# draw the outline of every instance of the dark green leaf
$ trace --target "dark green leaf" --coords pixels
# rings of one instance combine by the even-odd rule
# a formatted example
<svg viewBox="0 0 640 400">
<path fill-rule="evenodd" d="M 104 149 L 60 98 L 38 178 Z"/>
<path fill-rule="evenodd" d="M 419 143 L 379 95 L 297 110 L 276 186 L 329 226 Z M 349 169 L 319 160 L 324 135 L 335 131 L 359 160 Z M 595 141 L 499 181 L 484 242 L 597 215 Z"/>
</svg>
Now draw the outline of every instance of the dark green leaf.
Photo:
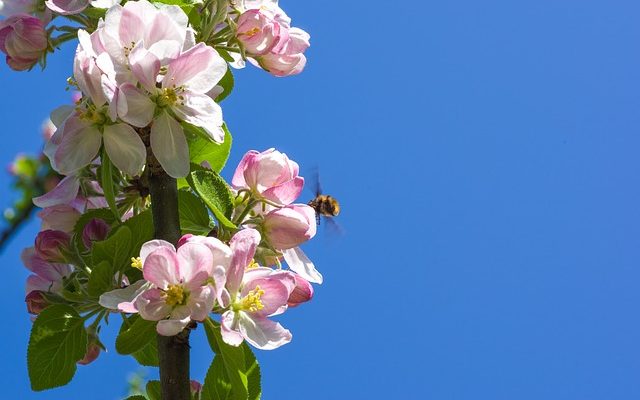
<svg viewBox="0 0 640 400">
<path fill-rule="evenodd" d="M 201 400 L 231 400 L 231 395 L 232 385 L 227 375 L 221 356 L 215 356 L 205 378 L 201 394 Z"/>
<path fill-rule="evenodd" d="M 131 249 L 132 243 L 132 234 L 130 229 L 126 226 L 120 226 L 107 240 L 95 242 L 92 249 L 92 259 L 99 262 L 106 261 L 110 263 L 114 272 L 123 270 L 131 265 L 131 258 L 134 254 Z"/>
<path fill-rule="evenodd" d="M 212 171 L 194 171 L 188 177 L 189 184 L 192 188 L 201 198 L 213 213 L 220 224 L 229 229 L 236 229 L 236 227 L 229 219 L 233 210 L 233 200 L 231 191 L 224 180 L 216 173 Z"/>
<path fill-rule="evenodd" d="M 229 95 L 230 95 L 234 87 L 234 77 L 231 68 L 227 66 L 227 71 L 223 77 L 217 84 L 223 88 L 223 92 L 216 97 L 215 101 L 218 103 L 225 99 Z"/>
<path fill-rule="evenodd" d="M 158 357 L 156 340 L 151 340 L 147 345 L 131 354 L 136 360 L 136 361 L 142 365 L 155 367 L 159 366 L 159 362 Z M 127 317 L 123 316 L 123 322 L 120 329 L 120 333 L 124 332 L 129 328 L 139 319 L 140 319 L 139 315 L 132 315 L 131 317 Z"/>
<path fill-rule="evenodd" d="M 100 296 L 103 293 L 112 289 L 114 282 L 114 271 L 111 264 L 107 261 L 102 261 L 92 269 L 88 284 L 88 289 L 89 295 L 96 297 Z"/>
<path fill-rule="evenodd" d="M 211 231 L 212 227 L 210 218 L 206 206 L 197 196 L 187 189 L 178 191 L 180 225 L 183 234 L 206 235 Z"/>
<path fill-rule="evenodd" d="M 127 227 L 131 230 L 131 257 L 136 257 L 139 255 L 141 246 L 146 242 L 152 240 L 154 237 L 154 230 L 151 210 L 149 209 L 125 221 L 123 225 Z"/>
<path fill-rule="evenodd" d="M 65 385 L 72 379 L 76 370 L 76 362 L 84 357 L 87 347 L 87 334 L 83 324 L 83 320 L 73 308 L 65 305 L 53 305 L 42 311 L 37 318 L 33 325 L 28 347 L 28 369 L 32 390 L 39 391 Z"/>
<path fill-rule="evenodd" d="M 113 179 L 113 168 L 110 160 L 106 151 L 103 151 L 101 158 L 101 181 L 100 181 L 106 201 L 116 220 L 120 221 L 120 215 L 116 205 L 114 188 Z"/>
<path fill-rule="evenodd" d="M 145 396 L 141 395 L 133 395 L 135 396 L 130 396 L 125 399 L 126 400 L 147 400 L 147 398 Z"/>
<path fill-rule="evenodd" d="M 191 162 L 195 164 L 200 164 L 207 161 L 211 170 L 220 173 L 224 167 L 228 159 L 232 144 L 232 137 L 225 124 L 222 128 L 225 132 L 224 143 L 216 143 L 200 128 L 183 123 L 188 140 Z"/>
<path fill-rule="evenodd" d="M 116 340 L 116 350 L 121 354 L 131 354 L 142 349 L 152 342 L 155 343 L 156 339 L 156 321 L 148 321 L 141 318 L 136 318 L 132 324 L 120 332 Z"/>
<path fill-rule="evenodd" d="M 259 400 L 261 395 L 260 380 L 261 378 L 259 366 L 251 349 L 244 343 L 238 347 L 231 346 L 225 343 L 222 339 L 219 327 L 213 324 L 212 320 L 206 319 L 204 325 L 207 338 L 212 349 L 222 361 L 228 380 L 232 387 L 229 399 L 238 400 Z M 221 389 L 217 389 L 209 388 L 209 392 L 224 391 Z M 224 386 L 224 382 L 218 383 L 216 380 L 215 384 Z"/>
<path fill-rule="evenodd" d="M 161 385 L 160 381 L 154 380 L 152 380 L 147 383 L 146 388 L 147 397 L 151 400 L 162 400 L 161 397 Z"/>
</svg>

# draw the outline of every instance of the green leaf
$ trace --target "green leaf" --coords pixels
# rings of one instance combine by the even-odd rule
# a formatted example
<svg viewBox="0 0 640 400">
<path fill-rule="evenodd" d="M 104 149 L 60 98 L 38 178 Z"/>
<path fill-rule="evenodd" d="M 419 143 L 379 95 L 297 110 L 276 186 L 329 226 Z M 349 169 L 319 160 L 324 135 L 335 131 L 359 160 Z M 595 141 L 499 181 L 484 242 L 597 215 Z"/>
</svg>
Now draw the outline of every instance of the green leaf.
<svg viewBox="0 0 640 400">
<path fill-rule="evenodd" d="M 148 241 L 152 240 L 154 237 L 154 228 L 151 210 L 149 209 L 125 221 L 123 225 L 127 227 L 131 230 L 131 235 L 132 239 L 130 252 L 132 257 L 136 257 L 139 255 L 141 246 Z"/>
<path fill-rule="evenodd" d="M 160 381 L 154 380 L 152 380 L 147 383 L 146 388 L 147 397 L 151 400 L 162 400 L 161 397 L 161 385 Z"/>
<path fill-rule="evenodd" d="M 215 356 L 205 378 L 201 393 L 201 400 L 227 400 L 231 399 L 231 395 L 232 385 L 227 375 L 221 356 Z"/>
<path fill-rule="evenodd" d="M 215 101 L 218 103 L 220 102 L 230 95 L 234 87 L 234 77 L 231 68 L 227 66 L 227 70 L 225 74 L 222 78 L 217 84 L 223 88 L 223 92 L 216 97 Z"/>
<path fill-rule="evenodd" d="M 114 271 L 111 264 L 107 261 L 102 261 L 92 269 L 88 284 L 88 291 L 90 296 L 97 297 L 113 288 L 114 280 Z"/>
<path fill-rule="evenodd" d="M 118 210 L 116 205 L 114 188 L 113 179 L 113 168 L 110 160 L 106 151 L 103 151 L 101 157 L 101 186 L 103 190 L 105 199 L 117 221 L 121 220 L 120 214 Z"/>
<path fill-rule="evenodd" d="M 250 347 L 245 343 L 238 347 L 231 346 L 225 343 L 222 339 L 219 327 L 214 324 L 210 319 L 206 319 L 204 325 L 207 338 L 212 349 L 217 354 L 216 358 L 220 357 L 227 377 L 232 389 L 229 399 L 236 400 L 259 400 L 261 395 L 260 381 L 261 377 L 260 369 L 256 359 Z M 209 393 L 224 393 L 224 378 L 221 382 L 214 381 L 214 385 L 221 385 L 221 387 L 207 389 Z"/>
<path fill-rule="evenodd" d="M 202 129 L 189 124 L 183 123 L 183 127 L 187 136 L 191 162 L 195 164 L 200 164 L 203 162 L 207 162 L 213 171 L 220 173 L 224 167 L 229 156 L 232 144 L 232 137 L 225 123 L 222 127 L 225 133 L 225 135 L 223 143 L 215 143 Z"/>
<path fill-rule="evenodd" d="M 125 399 L 126 400 L 147 400 L 147 398 L 145 396 L 141 395 L 133 395 L 135 396 L 130 396 Z"/>
<path fill-rule="evenodd" d="M 97 20 L 101 18 L 104 18 L 107 10 L 98 8 L 91 7 L 86 9 L 85 9 L 83 13 L 84 14 L 93 19 Z"/>
<path fill-rule="evenodd" d="M 193 171 L 188 177 L 189 184 L 192 188 L 201 198 L 213 213 L 220 224 L 229 229 L 236 229 L 236 227 L 229 219 L 233 210 L 233 198 L 230 190 L 226 183 L 216 172 L 210 171 Z"/>
<path fill-rule="evenodd" d="M 116 340 L 116 349 L 119 354 L 131 354 L 140 350 L 147 346 L 150 343 L 156 341 L 156 321 L 148 321 L 138 317 L 134 322 L 123 330 L 121 330 Z"/>
<path fill-rule="evenodd" d="M 155 339 L 150 341 L 147 345 L 136 351 L 131 354 L 136 360 L 139 364 L 146 366 L 158 367 L 159 363 L 157 349 L 157 343 Z M 139 315 L 134 315 L 130 317 L 125 317 L 123 314 L 123 322 L 120 329 L 120 333 L 124 332 L 128 329 L 139 319 L 140 319 Z"/>
<path fill-rule="evenodd" d="M 132 254 L 138 254 L 131 251 L 132 241 L 132 235 L 131 230 L 126 226 L 120 226 L 107 240 L 95 242 L 92 249 L 92 260 L 99 261 L 108 261 L 112 267 L 113 272 L 121 271 L 130 266 Z"/>
<path fill-rule="evenodd" d="M 84 357 L 87 347 L 87 335 L 84 325 L 84 321 L 73 308 L 66 305 L 54 305 L 47 308 L 40 313 L 33 325 L 29 342 L 27 355 L 29 376 L 33 390 L 39 391 L 65 385 L 72 379 L 76 370 L 76 362 Z"/>
<path fill-rule="evenodd" d="M 212 225 L 206 206 L 195 194 L 188 190 L 181 190 L 178 192 L 179 210 L 180 224 L 183 234 L 206 235 L 211 231 Z"/>
</svg>

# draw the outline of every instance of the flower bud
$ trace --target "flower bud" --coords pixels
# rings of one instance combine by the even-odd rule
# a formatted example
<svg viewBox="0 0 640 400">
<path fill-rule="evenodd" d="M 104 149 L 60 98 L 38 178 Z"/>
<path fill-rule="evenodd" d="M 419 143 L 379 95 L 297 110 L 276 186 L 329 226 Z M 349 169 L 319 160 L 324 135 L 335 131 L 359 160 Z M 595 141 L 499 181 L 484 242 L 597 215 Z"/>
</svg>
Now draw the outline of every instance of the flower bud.
<svg viewBox="0 0 640 400">
<path fill-rule="evenodd" d="M 37 315 L 49 305 L 49 304 L 45 297 L 43 292 L 39 290 L 35 290 L 30 292 L 29 292 L 25 298 L 25 301 L 27 306 L 27 310 L 30 314 Z"/>
<path fill-rule="evenodd" d="M 48 43 L 47 33 L 44 28 L 44 23 L 39 18 L 26 14 L 16 14 L 0 22 L 0 51 L 6 54 L 6 61 L 10 68 L 19 71 L 27 70 L 34 66 L 47 49 Z"/>
<path fill-rule="evenodd" d="M 272 19 L 260 9 L 253 9 L 245 12 L 238 17 L 237 38 L 242 44 L 248 54 L 255 55 L 261 55 L 266 54 L 272 50 L 281 40 L 281 32 L 286 34 L 287 29 L 283 27 L 277 22 Z"/>
<path fill-rule="evenodd" d="M 97 359 L 101 352 L 101 348 L 99 344 L 94 340 L 90 336 L 90 341 L 87 347 L 87 350 L 85 354 L 84 358 L 77 362 L 77 364 L 82 365 L 87 365 L 91 363 Z"/>
<path fill-rule="evenodd" d="M 70 235 L 64 232 L 56 230 L 45 230 L 38 233 L 35 242 L 35 253 L 42 259 L 49 262 L 65 262 L 65 252 L 70 248 Z"/>
<path fill-rule="evenodd" d="M 273 50 L 266 54 L 255 58 L 259 66 L 275 76 L 280 77 L 295 75 L 300 73 L 306 65 L 307 60 L 303 53 L 310 46 L 309 42 L 310 38 L 309 34 L 302 30 L 297 28 L 290 28 L 288 32 L 285 40 L 281 40 Z"/>
<path fill-rule="evenodd" d="M 185 244 L 189 242 L 189 240 L 195 235 L 191 234 L 185 234 L 179 239 L 177 243 L 177 247 L 180 247 Z"/>
<path fill-rule="evenodd" d="M 74 208 L 65 204 L 60 204 L 45 208 L 37 214 L 42 220 L 42 230 L 56 230 L 69 233 L 73 232 L 75 225 L 82 214 Z"/>
<path fill-rule="evenodd" d="M 87 223 L 84 227 L 82 234 L 82 239 L 84 246 L 88 249 L 92 247 L 94 241 L 101 241 L 107 238 L 109 231 L 110 233 L 111 228 L 103 219 L 94 218 Z"/>
<path fill-rule="evenodd" d="M 308 281 L 301 277 L 297 274 L 293 274 L 295 281 L 296 285 L 294 289 L 291 293 L 288 300 L 288 307 L 295 307 L 305 302 L 310 301 L 313 297 L 314 291 L 312 285 Z"/>
<path fill-rule="evenodd" d="M 261 153 L 254 150 L 247 152 L 236 169 L 232 181 L 233 186 L 237 189 L 249 189 L 256 195 L 277 203 L 285 205 L 290 204 L 300 195 L 304 184 L 304 179 L 298 175 L 299 167 L 297 163 L 288 159 L 287 155 L 273 149 L 269 149 Z"/>
<path fill-rule="evenodd" d="M 310 239 L 316 234 L 316 228 L 315 211 L 310 206 L 302 204 L 296 204 L 270 211 L 265 217 L 263 225 L 264 233 L 275 249 L 282 250 L 296 247 Z"/>
</svg>

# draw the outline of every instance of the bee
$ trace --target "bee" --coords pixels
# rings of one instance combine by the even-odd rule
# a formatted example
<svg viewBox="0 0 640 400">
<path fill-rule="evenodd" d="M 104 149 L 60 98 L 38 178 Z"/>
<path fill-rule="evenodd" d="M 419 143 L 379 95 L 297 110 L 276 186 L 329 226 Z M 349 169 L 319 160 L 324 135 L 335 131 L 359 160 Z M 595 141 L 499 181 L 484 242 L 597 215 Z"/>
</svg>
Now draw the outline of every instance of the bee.
<svg viewBox="0 0 640 400">
<path fill-rule="evenodd" d="M 341 210 L 339 202 L 333 196 L 322 194 L 321 187 L 319 181 L 319 176 L 316 169 L 312 181 L 312 185 L 315 186 L 315 198 L 308 202 L 308 205 L 314 209 L 316 213 L 316 221 L 319 226 L 320 222 L 320 217 L 322 216 L 327 217 L 327 221 L 334 225 L 336 224 L 331 218 L 338 216 Z"/>
</svg>

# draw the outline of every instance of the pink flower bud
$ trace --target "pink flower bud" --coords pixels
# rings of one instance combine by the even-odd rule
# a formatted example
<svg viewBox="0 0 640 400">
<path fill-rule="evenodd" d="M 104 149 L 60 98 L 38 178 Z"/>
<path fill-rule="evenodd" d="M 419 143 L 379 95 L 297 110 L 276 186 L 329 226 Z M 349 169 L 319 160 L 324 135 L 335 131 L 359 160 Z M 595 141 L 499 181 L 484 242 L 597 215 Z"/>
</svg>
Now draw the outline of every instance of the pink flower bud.
<svg viewBox="0 0 640 400">
<path fill-rule="evenodd" d="M 45 208 L 37 214 L 42 220 L 42 230 L 56 230 L 69 233 L 73 232 L 74 227 L 81 215 L 75 208 L 65 204 L 60 204 Z"/>
<path fill-rule="evenodd" d="M 86 248 L 90 249 L 95 241 L 100 241 L 106 239 L 111 228 L 103 219 L 94 218 L 87 223 L 84 227 L 82 234 L 82 241 Z"/>
<path fill-rule="evenodd" d="M 30 314 L 37 315 L 49 305 L 49 304 L 44 295 L 42 291 L 38 290 L 30 291 L 25 298 L 25 301 L 27 306 L 27 310 Z"/>
<path fill-rule="evenodd" d="M 65 252 L 70 248 L 70 235 L 64 232 L 56 230 L 45 230 L 38 233 L 35 242 L 35 252 L 37 256 L 46 261 L 51 262 L 65 262 Z"/>
<path fill-rule="evenodd" d="M 199 395 L 202 389 L 202 384 L 195 380 L 191 380 L 190 383 L 190 387 L 192 396 L 196 396 L 196 398 L 198 398 L 197 396 Z"/>
<path fill-rule="evenodd" d="M 94 340 L 90 337 L 90 342 L 87 347 L 87 350 L 85 354 L 84 358 L 77 362 L 77 364 L 82 365 L 87 365 L 91 363 L 97 359 L 101 352 L 101 348 L 99 344 Z"/>
<path fill-rule="evenodd" d="M 282 40 L 281 31 L 288 39 L 287 30 L 259 9 L 246 10 L 238 19 L 237 38 L 243 45 L 247 53 L 253 55 L 261 55 L 269 53 Z"/>
<path fill-rule="evenodd" d="M 289 76 L 299 74 L 303 70 L 306 65 L 307 60 L 303 53 L 310 45 L 309 41 L 310 37 L 308 33 L 298 28 L 290 28 L 286 39 L 280 41 L 274 49 L 268 53 L 255 58 L 258 65 L 273 75 L 279 77 Z"/>
<path fill-rule="evenodd" d="M 304 179 L 299 176 L 299 167 L 297 163 L 288 159 L 287 155 L 272 148 L 261 153 L 254 150 L 247 152 L 236 169 L 232 181 L 233 186 L 237 189 L 249 189 L 256 195 L 263 197 L 276 203 L 285 205 L 290 204 L 300 195 L 304 185 Z"/>
<path fill-rule="evenodd" d="M 265 216 L 263 226 L 266 237 L 275 248 L 281 250 L 288 249 L 296 247 L 310 239 L 316 234 L 316 226 L 315 211 L 310 206 L 302 204 L 294 204 L 270 212 Z"/>
<path fill-rule="evenodd" d="M 19 71 L 27 70 L 34 66 L 46 50 L 48 45 L 48 41 L 47 34 L 44 28 L 44 24 L 39 18 L 26 14 L 16 14 L 0 22 L 0 51 L 6 54 L 6 63 L 13 69 Z"/>
<path fill-rule="evenodd" d="M 177 247 L 180 247 L 185 244 L 189 242 L 189 239 L 193 237 L 195 235 L 189 234 L 185 234 L 179 239 L 177 243 Z"/>
<path fill-rule="evenodd" d="M 308 281 L 301 277 L 297 274 L 293 274 L 295 281 L 296 286 L 289 296 L 288 303 L 288 307 L 295 307 L 305 302 L 310 301 L 313 297 L 314 291 L 312 285 Z"/>
</svg>

